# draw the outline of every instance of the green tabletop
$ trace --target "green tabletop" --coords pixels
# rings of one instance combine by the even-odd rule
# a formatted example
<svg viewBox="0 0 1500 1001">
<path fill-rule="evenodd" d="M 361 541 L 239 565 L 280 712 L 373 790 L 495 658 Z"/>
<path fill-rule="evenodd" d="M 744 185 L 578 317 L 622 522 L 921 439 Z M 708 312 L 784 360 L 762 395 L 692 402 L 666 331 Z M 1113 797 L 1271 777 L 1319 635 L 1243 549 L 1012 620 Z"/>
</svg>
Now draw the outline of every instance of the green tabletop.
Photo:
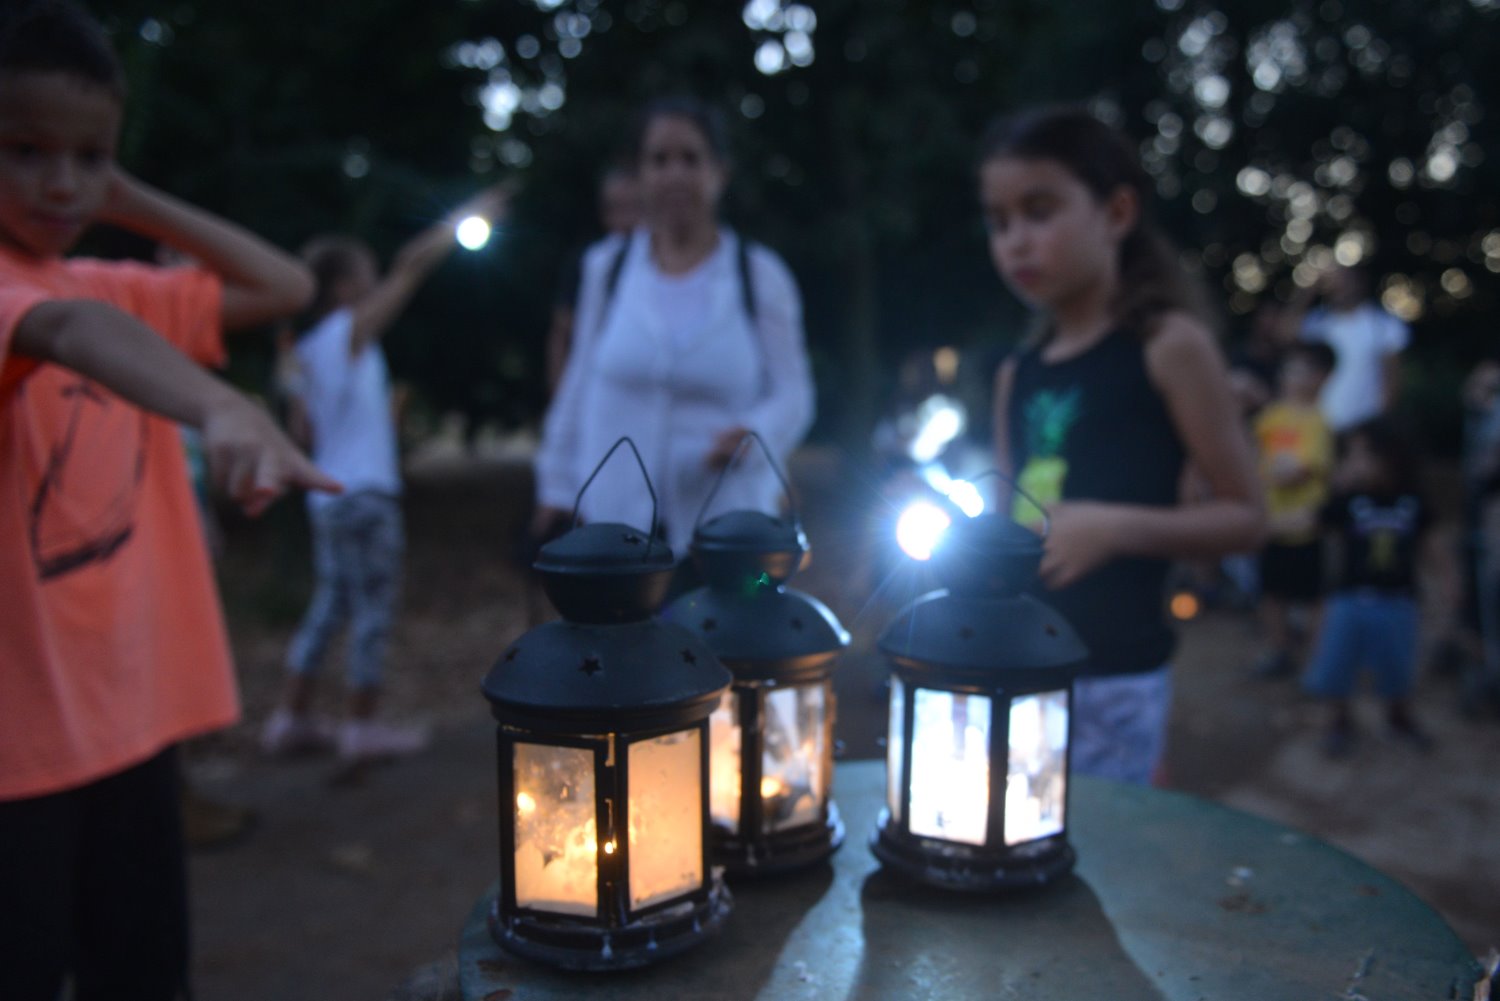
<svg viewBox="0 0 1500 1001">
<path fill-rule="evenodd" d="M 485 918 L 495 887 L 481 896 L 464 928 L 458 959 L 462 996 L 469 1001 L 539 1001 L 587 996 L 592 1001 L 705 999 L 783 1001 L 964 999 L 1214 1001 L 1317 1001 L 1364 997 L 1372 1001 L 1467 999 L 1479 968 L 1461 940 L 1432 909 L 1382 873 L 1310 836 L 1192 796 L 1075 777 L 1069 831 L 1080 860 L 1075 874 L 1039 890 L 1003 897 L 976 897 L 922 888 L 882 870 L 865 846 L 884 796 L 883 762 L 851 762 L 837 768 L 834 793 L 849 830 L 848 842 L 828 864 L 774 879 L 732 883 L 736 906 L 721 936 L 656 967 L 620 973 L 582 974 L 549 970 L 501 951 L 489 936 Z"/>
</svg>

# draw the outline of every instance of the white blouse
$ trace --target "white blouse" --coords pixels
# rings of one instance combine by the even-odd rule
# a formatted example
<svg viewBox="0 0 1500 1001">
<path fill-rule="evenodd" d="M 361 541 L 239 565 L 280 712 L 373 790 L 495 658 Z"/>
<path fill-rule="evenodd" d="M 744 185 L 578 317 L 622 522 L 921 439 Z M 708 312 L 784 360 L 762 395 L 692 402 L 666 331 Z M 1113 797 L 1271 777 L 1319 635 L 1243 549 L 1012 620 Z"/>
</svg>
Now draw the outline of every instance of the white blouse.
<svg viewBox="0 0 1500 1001">
<path fill-rule="evenodd" d="M 633 232 L 616 287 L 605 304 L 607 274 L 620 249 L 619 238 L 597 242 L 585 253 L 571 352 L 560 385 L 545 420 L 536 466 L 538 504 L 571 510 L 579 490 L 612 445 L 622 436 L 630 436 L 640 453 L 656 493 L 658 515 L 674 553 L 685 556 L 705 501 L 720 473 L 706 461 L 718 434 L 742 426 L 760 434 L 782 467 L 810 427 L 814 413 L 814 391 L 804 342 L 800 297 L 790 270 L 772 250 L 753 244 L 748 253 L 756 315 L 753 323 L 745 312 L 738 262 L 737 235 L 721 227 L 718 248 L 693 271 L 679 276 L 664 275 L 651 260 L 649 231 Z M 623 445 L 581 497 L 580 514 L 586 521 L 615 521 L 646 529 L 651 519 L 651 498 L 633 457 Z M 728 472 L 704 520 L 734 509 L 779 510 L 782 489 L 779 480 L 752 442 L 741 464 Z"/>
</svg>

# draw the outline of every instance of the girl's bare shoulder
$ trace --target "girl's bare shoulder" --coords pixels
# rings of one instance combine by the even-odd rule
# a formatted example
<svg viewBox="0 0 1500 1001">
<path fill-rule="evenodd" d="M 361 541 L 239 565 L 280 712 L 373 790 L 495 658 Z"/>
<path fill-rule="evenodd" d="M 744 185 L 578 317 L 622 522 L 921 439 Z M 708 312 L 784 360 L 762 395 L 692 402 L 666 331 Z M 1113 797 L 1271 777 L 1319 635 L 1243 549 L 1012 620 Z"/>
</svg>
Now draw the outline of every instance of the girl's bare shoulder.
<svg viewBox="0 0 1500 1001">
<path fill-rule="evenodd" d="M 1162 313 L 1148 332 L 1145 347 L 1146 362 L 1153 377 L 1159 380 L 1182 376 L 1190 372 L 1201 371 L 1204 366 L 1215 368 L 1223 366 L 1222 355 L 1212 332 L 1204 322 L 1187 312 L 1176 310 Z"/>
</svg>

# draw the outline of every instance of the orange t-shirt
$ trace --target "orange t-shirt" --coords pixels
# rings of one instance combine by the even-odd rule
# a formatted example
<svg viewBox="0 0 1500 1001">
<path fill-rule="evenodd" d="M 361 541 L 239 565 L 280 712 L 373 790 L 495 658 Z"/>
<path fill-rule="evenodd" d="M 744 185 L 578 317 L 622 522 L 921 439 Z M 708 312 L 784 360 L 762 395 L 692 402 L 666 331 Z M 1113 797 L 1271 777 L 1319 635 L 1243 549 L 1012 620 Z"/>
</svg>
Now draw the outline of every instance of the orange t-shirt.
<svg viewBox="0 0 1500 1001">
<path fill-rule="evenodd" d="M 48 300 L 89 299 L 110 303 L 138 318 L 202 364 L 222 363 L 221 282 L 207 271 L 81 259 L 40 261 L 0 248 L 0 622 L 0 800 L 32 797 L 77 787 L 142 762 L 176 741 L 228 725 L 238 718 L 238 703 L 227 638 L 177 425 L 146 413 L 70 370 L 7 355 L 14 330 L 30 309 Z"/>
</svg>

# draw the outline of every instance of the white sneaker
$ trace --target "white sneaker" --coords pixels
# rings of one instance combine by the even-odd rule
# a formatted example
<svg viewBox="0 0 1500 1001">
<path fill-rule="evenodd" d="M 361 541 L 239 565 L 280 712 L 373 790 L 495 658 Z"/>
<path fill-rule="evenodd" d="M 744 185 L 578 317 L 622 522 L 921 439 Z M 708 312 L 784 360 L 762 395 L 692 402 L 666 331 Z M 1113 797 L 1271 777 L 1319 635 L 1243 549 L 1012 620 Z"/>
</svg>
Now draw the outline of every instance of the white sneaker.
<svg viewBox="0 0 1500 1001">
<path fill-rule="evenodd" d="M 278 707 L 264 723 L 260 735 L 261 751 L 267 755 L 276 756 L 332 750 L 336 744 L 334 727 L 330 721 L 320 716 L 296 714 L 284 707 Z"/>
<path fill-rule="evenodd" d="M 341 726 L 338 737 L 338 754 L 346 761 L 353 762 L 383 760 L 419 752 L 428 746 L 430 735 L 425 727 L 396 725 L 373 720 L 346 720 Z"/>
</svg>

